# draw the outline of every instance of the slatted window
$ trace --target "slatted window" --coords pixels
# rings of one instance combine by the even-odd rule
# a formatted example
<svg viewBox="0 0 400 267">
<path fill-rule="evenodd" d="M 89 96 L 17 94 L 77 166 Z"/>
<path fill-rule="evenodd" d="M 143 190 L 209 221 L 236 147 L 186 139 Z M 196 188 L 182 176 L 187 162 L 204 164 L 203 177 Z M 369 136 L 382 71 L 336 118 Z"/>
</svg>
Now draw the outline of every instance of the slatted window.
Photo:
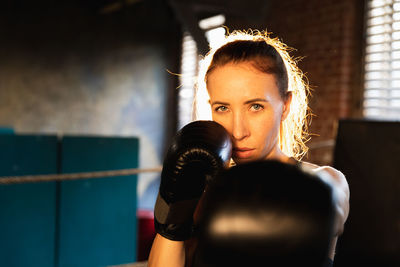
<svg viewBox="0 0 400 267">
<path fill-rule="evenodd" d="M 369 118 L 388 119 L 400 120 L 400 0 L 368 0 L 367 9 L 367 16 L 365 66 L 365 86 L 363 107 L 365 117 Z"/>
<path fill-rule="evenodd" d="M 182 42 L 181 69 L 180 80 L 180 84 L 178 96 L 178 129 L 182 128 L 183 126 L 192 121 L 192 111 L 195 89 L 194 87 L 198 72 L 199 64 L 199 56 L 196 43 L 190 33 L 185 32 Z M 205 36 L 210 46 L 219 43 L 225 36 L 226 29 L 219 26 L 225 22 L 225 17 L 222 15 L 218 15 L 199 22 L 199 26 L 205 31 Z"/>
<path fill-rule="evenodd" d="M 194 90 L 195 78 L 197 74 L 198 58 L 198 52 L 196 44 L 192 37 L 189 33 L 185 32 L 182 42 L 181 69 L 180 80 L 180 84 L 178 96 L 178 129 L 181 128 L 192 120 L 191 113 L 192 115 L 192 106 L 194 95 Z"/>
</svg>

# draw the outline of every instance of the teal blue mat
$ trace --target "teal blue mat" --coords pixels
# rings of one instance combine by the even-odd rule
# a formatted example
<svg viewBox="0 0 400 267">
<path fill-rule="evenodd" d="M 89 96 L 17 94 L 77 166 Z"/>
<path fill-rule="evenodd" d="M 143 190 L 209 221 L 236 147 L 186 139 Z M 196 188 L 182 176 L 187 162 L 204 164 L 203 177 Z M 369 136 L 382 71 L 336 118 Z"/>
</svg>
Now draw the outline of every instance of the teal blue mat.
<svg viewBox="0 0 400 267">
<path fill-rule="evenodd" d="M 59 245 L 58 266 L 62 267 L 67 266 L 81 267 L 94 266 L 103 266 L 134 262 L 136 258 L 137 242 L 136 198 L 137 177 L 135 175 L 107 178 L 91 179 L 61 182 L 60 188 L 59 211 Z M 134 138 L 70 137 L 63 137 L 61 152 L 61 169 L 63 173 L 134 168 L 138 167 L 138 139 Z"/>
<path fill-rule="evenodd" d="M 6 185 L 0 185 L 0 266 L 39 266 L 43 267 L 54 266 L 55 258 L 55 233 L 56 211 L 56 185 L 54 181 L 49 183 Z M 0 176 L 57 173 L 57 138 L 53 136 L 35 136 L 25 135 L 19 136 L 4 134 L 0 136 Z"/>
<path fill-rule="evenodd" d="M 0 127 L 0 134 L 12 134 L 14 133 L 14 129 L 9 127 Z"/>
</svg>

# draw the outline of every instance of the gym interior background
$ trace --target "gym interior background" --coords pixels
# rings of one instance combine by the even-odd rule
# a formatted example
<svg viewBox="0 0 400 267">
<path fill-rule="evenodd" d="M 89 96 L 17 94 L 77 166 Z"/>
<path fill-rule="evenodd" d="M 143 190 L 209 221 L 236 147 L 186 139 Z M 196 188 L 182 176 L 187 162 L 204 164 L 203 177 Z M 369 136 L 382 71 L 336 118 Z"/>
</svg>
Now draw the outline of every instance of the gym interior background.
<svg viewBox="0 0 400 267">
<path fill-rule="evenodd" d="M 4 134 L 25 135 L 82 136 L 124 138 L 138 138 L 139 143 L 137 168 L 147 168 L 161 165 L 164 154 L 172 137 L 179 128 L 179 76 L 170 73 L 181 73 L 182 44 L 184 36 L 190 35 L 196 43 L 199 54 L 203 53 L 208 45 L 204 30 L 197 23 L 202 19 L 221 14 L 225 16 L 224 25 L 231 29 L 266 29 L 294 49 L 291 55 L 302 58 L 298 64 L 306 75 L 313 90 L 310 99 L 310 106 L 314 114 L 310 128 L 313 137 L 308 143 L 310 150 L 304 160 L 323 165 L 333 165 L 339 121 L 347 119 L 363 119 L 364 68 L 365 58 L 367 0 L 296 0 L 284 1 L 272 0 L 222 1 L 202 0 L 130 0 L 48 1 L 7 0 L 1 3 L 0 16 L 0 125 Z M 137 210 L 151 212 L 158 188 L 159 173 L 138 174 L 137 193 Z M 143 259 L 135 251 L 128 260 L 114 259 L 102 264 L 115 265 Z M 56 252 L 48 266 L 69 266 L 56 259 L 63 252 Z M 400 237 L 398 211 L 394 216 L 397 226 L 394 236 Z M 390 249 L 400 249 L 399 241 L 390 241 Z M 7 247 L 5 240 L 0 238 L 0 247 Z M 399 189 L 399 182 L 393 180 L 394 189 Z M 11 171 L 0 175 L 12 175 Z"/>
</svg>

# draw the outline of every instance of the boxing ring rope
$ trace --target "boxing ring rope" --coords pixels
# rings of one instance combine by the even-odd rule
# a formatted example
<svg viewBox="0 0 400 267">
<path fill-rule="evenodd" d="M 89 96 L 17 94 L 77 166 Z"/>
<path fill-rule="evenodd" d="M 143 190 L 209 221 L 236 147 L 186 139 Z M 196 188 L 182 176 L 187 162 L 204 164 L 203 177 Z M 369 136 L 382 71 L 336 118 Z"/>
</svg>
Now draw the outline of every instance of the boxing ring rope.
<svg viewBox="0 0 400 267">
<path fill-rule="evenodd" d="M 120 176 L 126 176 L 133 175 L 141 173 L 156 172 L 161 172 L 163 166 L 159 166 L 152 168 L 146 168 L 142 169 L 136 168 L 129 169 L 111 170 L 106 171 L 86 172 L 59 174 L 30 175 L 12 176 L 0 176 L 0 185 L 16 184 L 29 183 L 46 182 L 59 181 L 76 180 L 83 179 L 102 178 L 106 178 Z M 310 150 L 328 147 L 333 147 L 335 144 L 334 140 L 327 140 L 319 142 L 309 145 Z"/>
<path fill-rule="evenodd" d="M 120 176 L 126 176 L 133 175 L 141 173 L 154 172 L 161 172 L 162 168 L 161 166 L 157 166 L 159 167 L 141 169 L 137 168 L 128 169 L 112 170 L 102 171 L 73 173 L 59 174 L 30 175 L 12 176 L 0 176 L 0 185 L 18 184 L 27 183 L 45 182 L 62 181 L 98 178 L 106 178 Z"/>
</svg>

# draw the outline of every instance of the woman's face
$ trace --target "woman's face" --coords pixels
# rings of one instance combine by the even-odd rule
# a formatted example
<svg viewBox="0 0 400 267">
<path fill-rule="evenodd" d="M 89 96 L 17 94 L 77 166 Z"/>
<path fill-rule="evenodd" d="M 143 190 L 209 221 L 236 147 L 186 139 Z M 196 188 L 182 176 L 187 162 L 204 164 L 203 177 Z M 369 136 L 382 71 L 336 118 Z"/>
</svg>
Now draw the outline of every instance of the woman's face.
<svg viewBox="0 0 400 267">
<path fill-rule="evenodd" d="M 274 75 L 264 73 L 259 71 L 246 61 L 241 63 L 230 63 L 216 68 L 207 76 L 207 87 L 209 94 L 213 120 L 223 125 L 233 138 L 233 160 L 237 163 L 241 163 L 261 159 L 274 158 L 278 159 L 282 153 L 278 146 L 278 139 L 281 121 L 285 119 L 289 111 L 290 99 L 285 103 L 279 93 Z"/>
</svg>

